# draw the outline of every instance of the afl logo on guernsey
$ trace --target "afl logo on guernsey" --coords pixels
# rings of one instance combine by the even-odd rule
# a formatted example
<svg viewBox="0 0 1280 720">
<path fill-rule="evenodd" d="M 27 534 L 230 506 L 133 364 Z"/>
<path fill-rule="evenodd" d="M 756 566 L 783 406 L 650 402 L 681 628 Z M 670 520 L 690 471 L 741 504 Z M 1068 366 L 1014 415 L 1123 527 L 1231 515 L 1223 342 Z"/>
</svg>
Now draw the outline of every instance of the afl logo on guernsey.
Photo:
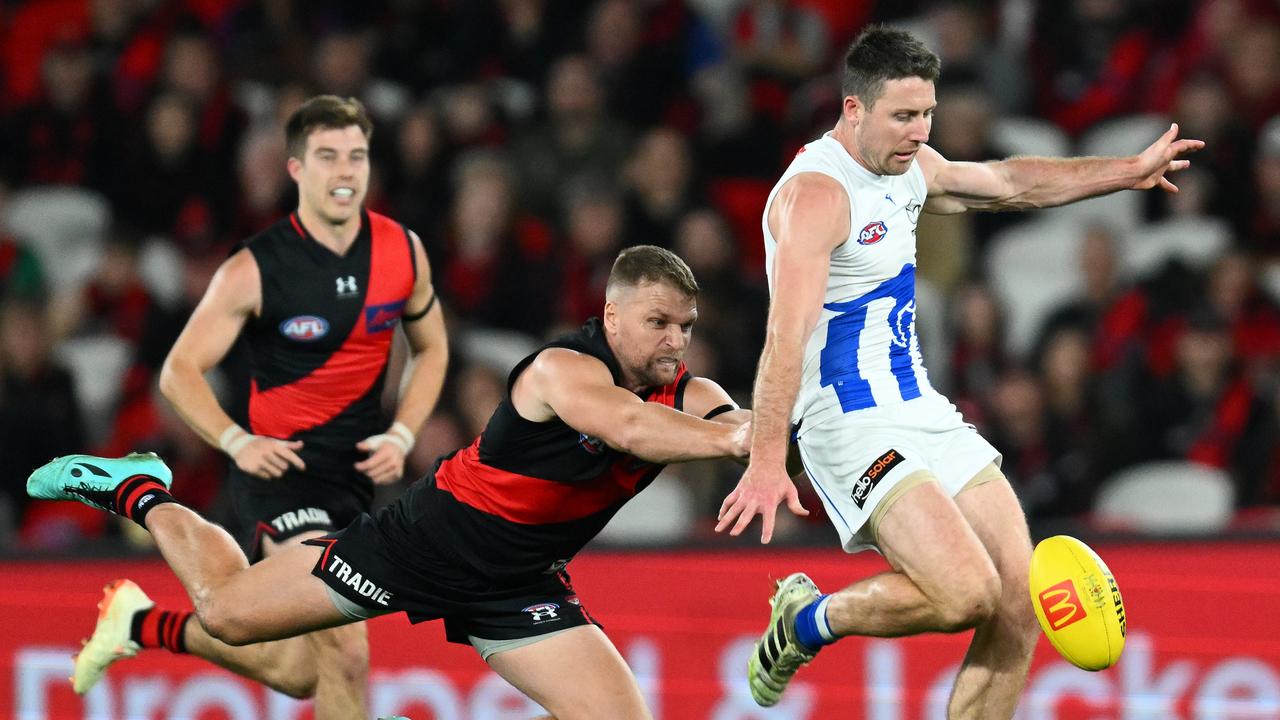
<svg viewBox="0 0 1280 720">
<path fill-rule="evenodd" d="M 592 455 L 598 455 L 604 453 L 605 445 L 602 439 L 589 436 L 584 433 L 580 433 L 579 443 L 582 448 Z"/>
<path fill-rule="evenodd" d="M 305 342 L 318 340 L 325 336 L 329 329 L 329 323 L 322 317 L 306 315 L 293 317 L 282 322 L 279 327 L 281 334 L 290 339 Z"/>
<path fill-rule="evenodd" d="M 888 231 L 887 227 L 883 221 L 875 221 L 866 225 L 860 232 L 858 236 L 857 242 L 862 245 L 870 245 L 878 243 L 886 236 Z"/>
</svg>

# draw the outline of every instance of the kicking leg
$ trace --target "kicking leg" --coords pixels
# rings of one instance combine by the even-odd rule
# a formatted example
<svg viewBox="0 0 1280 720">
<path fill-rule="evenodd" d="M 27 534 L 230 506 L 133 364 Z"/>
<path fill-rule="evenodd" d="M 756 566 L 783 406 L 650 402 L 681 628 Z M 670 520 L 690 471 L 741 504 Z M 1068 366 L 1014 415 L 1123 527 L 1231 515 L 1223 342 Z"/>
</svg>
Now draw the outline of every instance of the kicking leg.
<svg viewBox="0 0 1280 720">
<path fill-rule="evenodd" d="M 1002 580 L 1002 592 L 997 610 L 992 617 L 977 628 L 956 680 L 948 711 L 949 718 L 1011 718 L 1026 680 L 1039 631 L 1027 588 L 1032 547 L 1025 518 L 1014 491 L 993 464 L 983 471 L 989 481 L 969 487 L 956 497 L 957 504 L 990 555 Z"/>
<path fill-rule="evenodd" d="M 652 716 L 646 706 L 633 674 L 620 654 L 602 631 L 593 624 L 572 628 L 529 645 L 496 653 L 488 658 L 489 664 L 499 675 L 551 713 L 556 720 L 593 720 L 606 717 L 616 720 L 651 720 Z"/>
<path fill-rule="evenodd" d="M 823 598 L 806 575 L 797 572 L 780 583 L 769 625 L 748 662 L 748 681 L 754 700 L 765 707 L 777 703 L 794 673 L 824 645 L 848 635 L 895 637 L 932 631 L 959 632 L 980 625 L 994 613 L 1001 594 L 1001 580 L 983 546 L 952 499 L 944 493 L 930 474 L 925 481 L 912 484 L 886 508 L 875 526 L 876 541 L 894 571 L 868 578 Z"/>
<path fill-rule="evenodd" d="M 200 625 L 208 636 L 233 647 L 280 639 L 351 622 L 331 602 L 325 584 L 309 573 L 323 550 L 310 546 L 294 546 L 250 568 L 240 548 L 224 530 L 177 503 L 167 493 L 172 474 L 159 458 L 151 454 L 137 454 L 117 459 L 75 455 L 58 458 L 33 472 L 26 485 L 32 497 L 57 500 L 74 500 L 128 517 L 151 531 L 161 552 L 192 600 Z M 102 614 L 114 618 L 110 625 L 118 631 L 131 625 L 132 613 L 111 613 L 109 601 Z M 188 621 L 182 633 L 192 648 L 208 648 Z M 139 593 L 119 608 L 149 609 L 150 601 Z M 94 682 L 107 664 L 125 654 L 103 653 Z M 244 668 L 257 666 L 255 656 L 245 654 L 236 659 Z M 123 629 L 124 645 L 128 645 L 129 630 Z M 263 602 L 264 595 L 270 595 L 270 604 Z"/>
</svg>

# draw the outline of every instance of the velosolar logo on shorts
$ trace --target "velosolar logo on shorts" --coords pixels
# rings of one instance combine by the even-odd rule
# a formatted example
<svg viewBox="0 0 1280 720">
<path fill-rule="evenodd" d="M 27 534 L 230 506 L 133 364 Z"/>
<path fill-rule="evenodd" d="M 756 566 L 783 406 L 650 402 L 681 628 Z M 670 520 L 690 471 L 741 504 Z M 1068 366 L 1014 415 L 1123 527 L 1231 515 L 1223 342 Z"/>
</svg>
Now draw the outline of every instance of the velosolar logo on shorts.
<svg viewBox="0 0 1280 720">
<path fill-rule="evenodd" d="M 857 242 L 862 245 L 870 245 L 878 243 L 887 235 L 888 229 L 886 225 L 883 221 L 875 221 L 866 225 L 860 232 L 858 236 Z"/>
<path fill-rule="evenodd" d="M 326 335 L 329 329 L 329 323 L 323 318 L 317 316 L 306 315 L 290 318 L 282 322 L 279 327 L 281 334 L 293 340 L 308 342 L 318 340 Z"/>
</svg>

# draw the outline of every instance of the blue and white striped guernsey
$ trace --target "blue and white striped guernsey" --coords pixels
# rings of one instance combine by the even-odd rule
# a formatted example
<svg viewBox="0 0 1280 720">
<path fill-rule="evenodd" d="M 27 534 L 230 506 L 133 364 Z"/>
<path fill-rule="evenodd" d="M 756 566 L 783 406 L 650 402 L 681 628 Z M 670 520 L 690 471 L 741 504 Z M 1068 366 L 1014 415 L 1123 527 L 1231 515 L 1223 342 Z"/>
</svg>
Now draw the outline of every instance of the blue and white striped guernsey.
<svg viewBox="0 0 1280 720">
<path fill-rule="evenodd" d="M 768 227 L 768 209 L 781 186 L 797 174 L 813 172 L 830 176 L 843 186 L 851 203 L 851 236 L 832 252 L 823 309 L 804 352 L 802 381 L 791 421 L 812 425 L 834 415 L 901 403 L 925 395 L 936 395 L 927 378 L 915 332 L 915 226 L 928 194 L 923 175 L 916 160 L 903 175 L 875 175 L 857 163 L 837 140 L 827 135 L 803 147 L 770 194 L 762 222 L 771 294 L 777 291 L 772 271 L 776 242 Z"/>
</svg>

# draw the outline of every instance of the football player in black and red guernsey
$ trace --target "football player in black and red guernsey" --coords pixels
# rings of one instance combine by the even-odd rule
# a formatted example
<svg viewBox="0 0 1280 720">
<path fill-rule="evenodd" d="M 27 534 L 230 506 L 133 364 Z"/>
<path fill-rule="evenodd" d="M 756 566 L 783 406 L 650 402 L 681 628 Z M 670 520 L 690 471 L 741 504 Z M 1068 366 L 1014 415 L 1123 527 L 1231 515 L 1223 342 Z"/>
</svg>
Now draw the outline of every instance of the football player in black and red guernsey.
<svg viewBox="0 0 1280 720">
<path fill-rule="evenodd" d="M 298 210 L 244 243 L 218 271 L 165 362 L 160 379 L 161 390 L 189 425 L 235 460 L 229 483 L 241 524 L 254 530 L 249 552 L 252 561 L 342 527 L 370 508 L 374 485 L 398 481 L 417 432 L 438 401 L 448 353 L 443 317 L 432 288 L 430 267 L 420 239 L 400 223 L 362 208 L 369 180 L 370 122 L 360 101 L 328 95 L 310 98 L 287 121 L 288 172 L 299 187 Z M 230 648 L 190 629 L 189 614 L 156 610 L 136 586 L 123 593 L 113 585 L 104 606 L 133 606 L 133 643 L 190 652 L 277 687 L 273 677 L 288 672 L 291 694 L 316 697 L 317 718 L 366 717 L 367 638 L 362 624 L 314 634 L 282 655 Z M 252 354 L 247 427 L 237 424 L 220 406 L 203 374 L 220 362 L 239 336 Z M 380 403 L 396 326 L 402 327 L 417 361 L 392 422 Z M 117 652 L 93 639 L 77 659 L 75 690 L 86 692 Z"/>
<path fill-rule="evenodd" d="M 686 264 L 669 251 L 644 245 L 622 251 L 609 277 L 603 318 L 590 320 L 578 333 L 551 342 L 517 365 L 510 375 L 507 394 L 475 443 L 446 457 L 394 503 L 372 515 L 363 514 L 342 531 L 293 546 L 250 567 L 232 538 L 168 496 L 169 470 L 152 454 L 110 460 L 78 455 L 56 460 L 32 474 L 27 491 L 37 497 L 82 501 L 123 514 L 148 529 L 195 604 L 198 621 L 186 624 L 189 646 L 195 634 L 239 646 L 273 640 L 260 648 L 297 642 L 279 639 L 400 610 L 414 622 L 443 618 L 449 640 L 472 644 L 496 672 L 561 720 L 651 718 L 633 674 L 573 590 L 565 566 L 628 500 L 650 483 L 666 463 L 716 457 L 744 457 L 749 451 L 750 411 L 739 409 L 716 382 L 690 375 L 682 360 L 696 316 L 697 284 Z M 274 602 L 260 602 L 268 587 Z"/>
</svg>

